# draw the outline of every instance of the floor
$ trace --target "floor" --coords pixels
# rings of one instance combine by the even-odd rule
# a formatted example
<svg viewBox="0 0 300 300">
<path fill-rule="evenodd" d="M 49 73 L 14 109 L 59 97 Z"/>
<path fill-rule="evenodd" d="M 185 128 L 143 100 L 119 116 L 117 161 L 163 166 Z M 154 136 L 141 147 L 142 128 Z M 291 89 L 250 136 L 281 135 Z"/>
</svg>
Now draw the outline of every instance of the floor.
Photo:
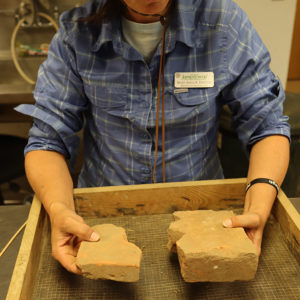
<svg viewBox="0 0 300 300">
<path fill-rule="evenodd" d="M 4 249 L 5 246 L 12 237 L 26 220 L 30 209 L 30 203 L 23 205 L 1 205 L 0 208 L 0 250 Z M 19 249 L 24 231 L 23 229 L 16 237 L 1 257 L 0 280 L 0 300 L 5 300 L 16 260 Z"/>
<path fill-rule="evenodd" d="M 32 201 L 34 193 L 33 192 L 25 176 L 21 176 L 9 182 L 4 183 L 0 185 L 0 189 L 4 200 L 4 204 L 11 205 L 25 204 Z"/>
</svg>

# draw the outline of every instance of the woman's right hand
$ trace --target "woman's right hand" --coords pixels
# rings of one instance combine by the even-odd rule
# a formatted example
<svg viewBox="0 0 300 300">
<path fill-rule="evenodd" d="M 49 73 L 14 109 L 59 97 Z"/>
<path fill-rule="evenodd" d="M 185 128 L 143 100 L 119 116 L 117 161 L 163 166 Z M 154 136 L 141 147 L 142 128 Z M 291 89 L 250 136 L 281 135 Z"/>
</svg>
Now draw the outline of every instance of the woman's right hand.
<svg viewBox="0 0 300 300">
<path fill-rule="evenodd" d="M 80 243 L 84 240 L 89 241 L 95 241 L 99 239 L 98 234 L 93 231 L 84 221 L 81 217 L 77 215 L 74 208 L 73 189 L 73 183 L 66 160 L 63 154 L 53 151 L 43 150 L 29 151 L 25 157 L 25 165 L 27 177 L 33 189 L 45 208 L 50 218 L 51 228 L 52 256 L 56 259 L 69 271 L 77 274 L 81 273 L 75 263 L 76 258 Z"/>
<path fill-rule="evenodd" d="M 52 256 L 61 263 L 61 265 L 69 271 L 76 274 L 81 274 L 80 269 L 76 266 L 75 262 L 77 254 L 81 241 L 91 241 L 91 242 L 99 240 L 99 235 L 90 227 L 84 222 L 83 218 L 76 214 L 75 211 L 69 208 L 61 203 L 54 203 L 51 207 L 50 222 L 51 220 L 51 234 L 52 252 Z"/>
</svg>

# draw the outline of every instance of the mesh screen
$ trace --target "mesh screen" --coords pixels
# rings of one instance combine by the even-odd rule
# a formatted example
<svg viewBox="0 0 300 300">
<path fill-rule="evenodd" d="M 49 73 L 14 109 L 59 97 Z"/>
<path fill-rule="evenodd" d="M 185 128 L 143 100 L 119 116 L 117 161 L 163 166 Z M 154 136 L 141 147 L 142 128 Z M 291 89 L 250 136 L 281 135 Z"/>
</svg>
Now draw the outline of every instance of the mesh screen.
<svg viewBox="0 0 300 300">
<path fill-rule="evenodd" d="M 33 294 L 33 298 L 38 300 L 59 299 L 115 299 L 119 300 L 126 299 L 140 299 L 144 300 L 153 299 L 178 299 L 182 300 L 189 299 L 273 299 L 300 299 L 300 267 L 286 245 L 278 223 L 272 219 L 268 223 L 265 229 L 263 245 L 258 269 L 255 280 L 247 282 L 221 283 L 185 283 L 181 278 L 179 265 L 176 255 L 170 255 L 166 247 L 167 241 L 167 229 L 173 218 L 171 214 L 162 215 L 130 216 L 96 219 L 85 219 L 89 226 L 104 223 L 111 223 L 125 228 L 129 241 L 134 243 L 142 249 L 143 255 L 141 266 L 140 279 L 137 283 L 124 283 L 102 280 L 92 280 L 79 276 L 71 274 L 65 270 L 51 256 L 50 236 L 46 237 L 43 246 Z"/>
</svg>

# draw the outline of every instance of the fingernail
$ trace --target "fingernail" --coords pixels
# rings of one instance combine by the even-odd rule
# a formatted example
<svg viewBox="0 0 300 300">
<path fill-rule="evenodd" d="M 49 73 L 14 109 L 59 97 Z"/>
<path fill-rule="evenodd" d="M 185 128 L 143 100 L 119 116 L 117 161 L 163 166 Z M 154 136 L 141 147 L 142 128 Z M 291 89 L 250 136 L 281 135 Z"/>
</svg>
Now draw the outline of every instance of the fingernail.
<svg viewBox="0 0 300 300">
<path fill-rule="evenodd" d="M 226 227 L 232 227 L 232 220 L 231 219 L 227 219 L 223 222 L 223 226 Z"/>
<path fill-rule="evenodd" d="M 101 237 L 97 234 L 99 233 L 93 232 L 90 237 L 90 241 L 98 241 L 100 238 Z"/>
</svg>

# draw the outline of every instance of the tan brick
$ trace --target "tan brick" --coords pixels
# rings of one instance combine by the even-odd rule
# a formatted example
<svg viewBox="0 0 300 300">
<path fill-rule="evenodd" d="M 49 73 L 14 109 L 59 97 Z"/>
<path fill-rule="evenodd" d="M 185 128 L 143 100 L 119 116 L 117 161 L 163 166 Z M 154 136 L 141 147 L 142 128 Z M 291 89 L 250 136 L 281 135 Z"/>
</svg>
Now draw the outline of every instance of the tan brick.
<svg viewBox="0 0 300 300">
<path fill-rule="evenodd" d="M 176 221 L 171 223 L 168 230 L 169 239 L 168 246 L 169 250 L 177 252 L 183 279 L 188 282 L 200 282 L 204 281 L 223 282 L 242 280 L 252 280 L 255 276 L 258 264 L 258 257 L 256 252 L 256 248 L 247 236 L 242 228 L 224 228 L 222 223 L 225 219 L 234 215 L 232 211 L 222 211 L 201 210 L 197 211 L 174 212 L 174 217 Z"/>
</svg>

